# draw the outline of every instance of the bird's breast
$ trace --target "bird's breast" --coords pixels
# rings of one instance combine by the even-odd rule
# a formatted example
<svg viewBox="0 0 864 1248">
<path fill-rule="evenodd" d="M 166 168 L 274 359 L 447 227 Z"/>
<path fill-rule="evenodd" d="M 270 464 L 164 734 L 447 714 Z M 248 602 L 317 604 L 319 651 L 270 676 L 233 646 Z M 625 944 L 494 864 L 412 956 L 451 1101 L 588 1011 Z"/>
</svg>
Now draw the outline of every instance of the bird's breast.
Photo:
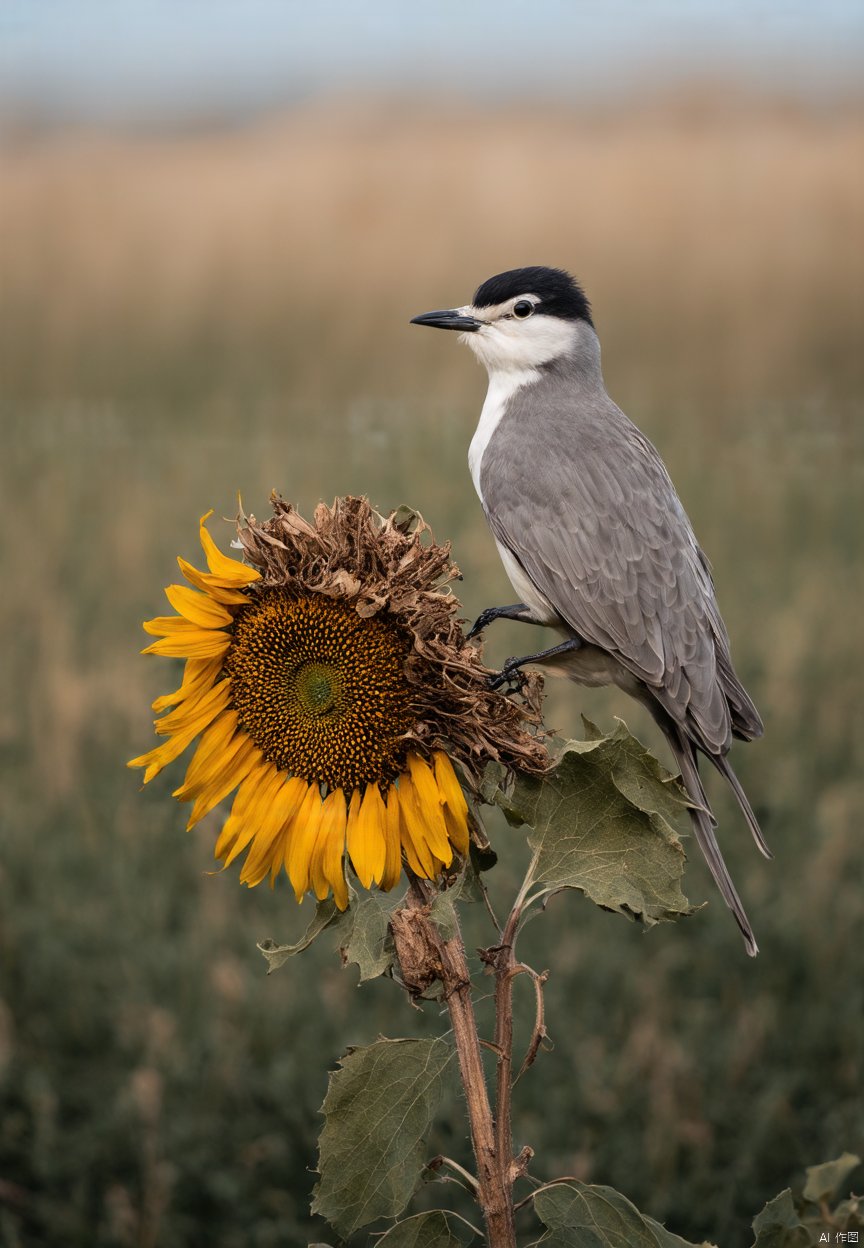
<svg viewBox="0 0 864 1248">
<path fill-rule="evenodd" d="M 490 376 L 488 389 L 478 424 L 470 445 L 468 457 L 469 468 L 476 492 L 485 506 L 481 482 L 481 472 L 483 457 L 514 395 L 524 386 L 537 380 L 539 374 L 534 369 L 514 369 L 492 372 Z"/>
</svg>

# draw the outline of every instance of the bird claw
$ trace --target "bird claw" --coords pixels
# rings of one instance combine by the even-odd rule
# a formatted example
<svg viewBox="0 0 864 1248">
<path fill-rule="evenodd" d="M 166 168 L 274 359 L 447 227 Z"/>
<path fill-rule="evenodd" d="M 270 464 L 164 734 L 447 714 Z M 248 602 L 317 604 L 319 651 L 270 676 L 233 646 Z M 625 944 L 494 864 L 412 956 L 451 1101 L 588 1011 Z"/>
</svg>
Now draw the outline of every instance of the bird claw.
<svg viewBox="0 0 864 1248">
<path fill-rule="evenodd" d="M 484 630 L 497 616 L 496 608 L 490 608 L 481 612 L 475 621 L 467 635 L 468 640 L 472 639 Z"/>
<path fill-rule="evenodd" d="M 521 662 L 517 657 L 512 657 L 505 662 L 500 672 L 489 677 L 488 683 L 491 690 L 496 691 L 507 685 L 507 693 L 520 692 L 525 686 L 527 678 L 521 668 Z"/>
</svg>

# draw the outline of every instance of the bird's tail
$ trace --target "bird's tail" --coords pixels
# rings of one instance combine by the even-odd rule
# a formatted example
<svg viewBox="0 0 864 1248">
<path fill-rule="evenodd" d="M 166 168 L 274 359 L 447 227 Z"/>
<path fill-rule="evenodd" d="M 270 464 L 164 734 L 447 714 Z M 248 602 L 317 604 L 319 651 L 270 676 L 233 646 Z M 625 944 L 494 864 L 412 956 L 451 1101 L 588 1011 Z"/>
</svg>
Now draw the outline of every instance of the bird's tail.
<svg viewBox="0 0 864 1248">
<path fill-rule="evenodd" d="M 722 855 L 714 830 L 716 825 L 698 769 L 695 746 L 672 721 L 661 725 L 681 771 L 684 786 L 694 806 L 690 811 L 695 836 L 713 877 L 742 934 L 748 954 L 756 957 L 758 949 L 753 931 Z M 768 852 L 742 788 L 727 763 L 724 771 L 725 758 L 718 762 L 712 757 L 719 770 L 730 781 L 761 850 Z"/>
<path fill-rule="evenodd" d="M 771 860 L 773 855 L 765 840 L 758 822 L 747 797 L 734 771 L 725 756 L 708 754 L 707 756 L 720 773 L 726 779 L 733 791 L 758 848 L 765 858 Z"/>
</svg>

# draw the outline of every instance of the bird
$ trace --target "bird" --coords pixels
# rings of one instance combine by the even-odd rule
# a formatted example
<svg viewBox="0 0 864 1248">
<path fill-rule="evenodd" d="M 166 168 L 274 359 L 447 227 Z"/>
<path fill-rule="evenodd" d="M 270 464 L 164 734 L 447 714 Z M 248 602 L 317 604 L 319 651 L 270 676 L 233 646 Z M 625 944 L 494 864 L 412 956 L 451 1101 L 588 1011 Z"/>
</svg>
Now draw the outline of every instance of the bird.
<svg viewBox="0 0 864 1248">
<path fill-rule="evenodd" d="M 665 737 L 680 770 L 694 832 L 709 869 L 740 930 L 749 956 L 759 952 L 754 933 L 718 845 L 715 820 L 699 769 L 699 757 L 707 759 L 731 787 L 758 848 L 766 858 L 772 857 L 747 797 L 727 758 L 733 738 L 750 742 L 764 733 L 761 717 L 733 668 L 728 634 L 718 606 L 711 569 L 658 451 L 607 394 L 601 368 L 601 350 L 590 304 L 581 285 L 563 268 L 529 266 L 502 272 L 481 283 L 468 305 L 416 315 L 410 323 L 458 332 L 488 372 L 488 390 L 468 453 L 469 470 L 506 572 L 521 601 L 481 612 L 469 634 L 473 638 L 499 617 L 553 628 L 563 640 L 544 651 L 508 660 L 493 686 L 513 681 L 528 662 L 587 686 L 614 685 L 647 707 Z"/>
</svg>

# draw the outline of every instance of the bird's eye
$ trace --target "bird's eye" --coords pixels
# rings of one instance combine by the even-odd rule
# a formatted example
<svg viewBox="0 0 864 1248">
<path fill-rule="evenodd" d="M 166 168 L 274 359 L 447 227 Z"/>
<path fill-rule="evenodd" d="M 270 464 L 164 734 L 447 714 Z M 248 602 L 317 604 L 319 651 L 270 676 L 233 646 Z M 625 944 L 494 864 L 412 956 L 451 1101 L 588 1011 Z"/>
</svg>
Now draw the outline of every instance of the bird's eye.
<svg viewBox="0 0 864 1248">
<path fill-rule="evenodd" d="M 516 302 L 513 308 L 513 315 L 518 319 L 525 319 L 533 313 L 534 309 L 534 305 L 529 300 L 521 300 Z"/>
</svg>

